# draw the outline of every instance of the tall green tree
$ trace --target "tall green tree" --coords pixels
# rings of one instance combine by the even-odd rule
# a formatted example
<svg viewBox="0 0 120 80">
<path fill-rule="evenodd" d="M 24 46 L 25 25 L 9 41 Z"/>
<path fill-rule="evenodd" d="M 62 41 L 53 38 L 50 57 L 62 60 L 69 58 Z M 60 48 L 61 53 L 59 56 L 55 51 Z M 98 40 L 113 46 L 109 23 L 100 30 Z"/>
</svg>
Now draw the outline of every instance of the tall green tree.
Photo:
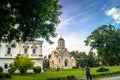
<svg viewBox="0 0 120 80">
<path fill-rule="evenodd" d="M 88 60 L 87 58 L 88 62 L 88 65 L 91 67 L 98 67 L 100 64 L 100 62 L 97 56 L 96 54 L 95 56 L 95 53 L 91 51 L 90 51 L 87 56 Z"/>
<path fill-rule="evenodd" d="M 50 37 L 55 37 L 56 35 L 56 31 L 55 33 L 56 28 L 54 27 L 61 21 L 57 18 L 60 16 L 61 12 L 59 11 L 61 7 L 62 6 L 58 4 L 59 0 L 0 0 L 0 42 L 1 40 L 6 41 L 10 41 L 16 39 L 14 40 L 20 41 L 33 40 L 37 38 L 42 38 L 46 39 L 49 43 L 53 43 L 52 42 L 50 39 Z"/>
<path fill-rule="evenodd" d="M 22 74 L 27 72 L 28 69 L 32 69 L 34 66 L 34 62 L 29 58 L 27 54 L 23 55 L 17 56 L 13 63 L 13 66 L 15 66 L 15 68 L 19 70 L 21 74 L 22 76 Z"/>
<path fill-rule="evenodd" d="M 85 52 L 81 52 L 76 56 L 78 56 L 77 58 L 78 62 L 78 65 L 83 68 L 87 65 L 88 65 L 88 57 L 86 53 Z"/>
<path fill-rule="evenodd" d="M 49 59 L 46 57 L 48 56 L 44 56 L 43 63 L 43 68 L 45 71 L 48 67 L 49 69 Z"/>
<path fill-rule="evenodd" d="M 115 28 L 114 26 L 109 24 L 110 25 L 104 25 L 100 27 L 99 27 L 92 32 L 90 36 L 89 35 L 85 41 L 86 45 L 89 45 L 91 48 L 91 50 L 96 49 L 99 57 L 103 59 L 102 61 L 104 61 L 103 63 L 107 65 L 118 65 L 120 62 L 119 57 L 120 59 L 120 42 L 119 44 L 120 38 L 120 30 Z"/>
</svg>

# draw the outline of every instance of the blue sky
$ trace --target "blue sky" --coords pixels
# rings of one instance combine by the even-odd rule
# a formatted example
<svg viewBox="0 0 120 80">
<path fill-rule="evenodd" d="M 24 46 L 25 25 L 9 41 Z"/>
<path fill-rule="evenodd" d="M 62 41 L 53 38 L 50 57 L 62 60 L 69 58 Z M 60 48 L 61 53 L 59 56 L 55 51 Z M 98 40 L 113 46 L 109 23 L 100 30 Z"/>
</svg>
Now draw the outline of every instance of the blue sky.
<svg viewBox="0 0 120 80">
<path fill-rule="evenodd" d="M 55 44 L 51 45 L 45 41 L 44 40 L 43 47 L 43 55 L 45 55 L 49 54 L 54 50 L 56 49 L 57 45 L 57 41 L 60 37 L 61 34 L 64 39 L 65 39 L 66 43 L 66 48 L 70 51 L 71 51 L 75 50 L 88 52 L 89 51 L 89 47 L 85 46 L 84 41 L 90 34 L 91 32 L 102 25 L 107 24 L 112 24 L 116 26 L 116 28 L 119 28 L 120 22 L 120 0 L 60 0 L 59 3 L 64 7 L 61 10 L 62 14 L 59 18 L 61 21 L 56 27 L 57 30 L 55 31 L 59 34 L 58 35 L 56 38 L 52 39 L 54 42 L 54 43 Z"/>
</svg>

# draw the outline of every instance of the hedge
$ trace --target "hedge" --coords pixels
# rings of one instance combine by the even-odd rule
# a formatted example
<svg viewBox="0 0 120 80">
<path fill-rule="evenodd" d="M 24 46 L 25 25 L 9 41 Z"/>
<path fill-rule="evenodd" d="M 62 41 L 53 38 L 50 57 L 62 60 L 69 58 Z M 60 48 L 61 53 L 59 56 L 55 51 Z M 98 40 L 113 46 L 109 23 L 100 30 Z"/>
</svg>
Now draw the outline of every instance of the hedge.
<svg viewBox="0 0 120 80">
<path fill-rule="evenodd" d="M 117 72 L 110 72 L 98 74 L 90 75 L 94 78 L 97 77 L 106 76 L 110 76 L 118 74 L 120 74 L 120 71 L 115 71 Z"/>
<path fill-rule="evenodd" d="M 63 77 L 51 78 L 45 80 L 76 80 L 75 76 L 71 75 L 72 76 Z"/>
</svg>

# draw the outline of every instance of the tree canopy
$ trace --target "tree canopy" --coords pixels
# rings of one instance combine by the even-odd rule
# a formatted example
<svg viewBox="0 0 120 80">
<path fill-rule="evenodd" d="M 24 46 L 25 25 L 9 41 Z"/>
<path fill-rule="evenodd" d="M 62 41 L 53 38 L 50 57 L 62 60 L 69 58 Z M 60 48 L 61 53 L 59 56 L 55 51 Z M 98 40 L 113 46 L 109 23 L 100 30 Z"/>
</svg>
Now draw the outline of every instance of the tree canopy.
<svg viewBox="0 0 120 80">
<path fill-rule="evenodd" d="M 55 37 L 56 35 L 56 31 L 55 33 L 56 28 L 55 26 L 61 21 L 57 18 L 60 16 L 61 12 L 59 11 L 61 7 L 62 6 L 58 4 L 59 0 L 0 0 L 0 41 L 10 41 L 15 40 L 20 41 L 33 40 L 37 38 L 42 38 L 46 39 L 50 44 L 51 42 L 50 37 Z"/>
<path fill-rule="evenodd" d="M 89 45 L 91 48 L 91 50 L 96 49 L 99 57 L 103 59 L 104 62 L 102 62 L 108 65 L 118 65 L 120 62 L 119 57 L 120 59 L 120 42 L 119 44 L 120 38 L 120 29 L 116 29 L 114 26 L 109 24 L 110 25 L 103 25 L 100 27 L 99 27 L 92 32 L 90 36 L 89 35 L 85 41 L 86 45 Z"/>
<path fill-rule="evenodd" d="M 69 53 L 75 58 L 75 59 L 77 63 L 77 67 L 79 67 L 83 68 L 87 65 L 91 66 L 89 67 L 94 67 L 99 66 L 99 61 L 98 63 L 97 56 L 95 55 L 96 54 L 90 51 L 89 54 L 84 53 L 86 52 L 73 51 Z"/>
</svg>

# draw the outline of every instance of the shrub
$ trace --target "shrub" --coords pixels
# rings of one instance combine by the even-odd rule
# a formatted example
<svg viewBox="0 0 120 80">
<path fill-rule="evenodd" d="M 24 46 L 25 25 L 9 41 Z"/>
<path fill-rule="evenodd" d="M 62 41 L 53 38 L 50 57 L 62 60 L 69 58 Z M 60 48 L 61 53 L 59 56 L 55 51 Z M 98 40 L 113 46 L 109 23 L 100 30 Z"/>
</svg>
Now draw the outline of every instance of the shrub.
<svg viewBox="0 0 120 80">
<path fill-rule="evenodd" d="M 14 74 L 12 73 L 16 72 L 12 69 L 8 69 L 8 73 L 10 74 Z"/>
<path fill-rule="evenodd" d="M 6 73 L 5 74 L 5 78 L 10 79 L 12 76 L 10 74 Z"/>
<path fill-rule="evenodd" d="M 3 71 L 3 68 L 0 66 L 0 73 L 4 72 Z"/>
<path fill-rule="evenodd" d="M 109 71 L 109 69 L 104 67 L 101 67 L 97 69 L 96 72 L 102 72 Z"/>
<path fill-rule="evenodd" d="M 34 73 L 40 73 L 41 71 L 41 67 L 39 66 L 37 66 L 33 68 Z"/>
<path fill-rule="evenodd" d="M 77 80 L 76 79 L 74 75 L 71 75 L 71 79 L 73 80 Z"/>
<path fill-rule="evenodd" d="M 11 79 L 12 77 L 10 74 L 6 73 L 0 73 L 0 80 L 5 79 Z"/>
<path fill-rule="evenodd" d="M 4 78 L 4 74 L 2 73 L 0 73 L 0 79 L 3 79 Z"/>
</svg>

